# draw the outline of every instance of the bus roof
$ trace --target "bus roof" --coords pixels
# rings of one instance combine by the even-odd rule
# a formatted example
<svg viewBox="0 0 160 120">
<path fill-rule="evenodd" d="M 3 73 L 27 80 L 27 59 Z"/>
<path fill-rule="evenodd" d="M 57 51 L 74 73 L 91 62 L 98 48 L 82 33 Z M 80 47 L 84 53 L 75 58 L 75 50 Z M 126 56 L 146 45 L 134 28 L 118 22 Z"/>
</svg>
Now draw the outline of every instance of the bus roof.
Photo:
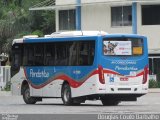
<svg viewBox="0 0 160 120">
<path fill-rule="evenodd" d="M 16 43 L 26 43 L 43 42 L 60 41 L 75 40 L 75 38 L 78 40 L 80 40 L 82 37 L 87 39 L 88 37 L 91 41 L 91 39 L 96 39 L 94 38 L 98 36 L 109 37 L 145 37 L 140 35 L 134 34 L 120 34 L 122 33 L 116 34 L 109 34 L 103 31 L 69 31 L 67 32 L 55 32 L 50 35 L 46 35 L 43 37 L 39 37 L 35 35 L 35 36 L 33 35 L 25 36 L 22 38 L 18 39 L 14 39 L 12 45 Z"/>
<path fill-rule="evenodd" d="M 83 36 L 96 36 L 100 35 L 100 36 L 108 34 L 109 33 L 107 33 L 103 31 L 68 31 L 66 32 L 55 32 L 50 35 L 45 35 L 45 37 L 49 37 L 53 38 L 58 37 L 68 37 Z"/>
<path fill-rule="evenodd" d="M 12 45 L 16 43 L 23 43 L 23 40 L 27 38 L 38 38 L 38 35 L 26 35 L 28 36 L 23 36 L 23 38 L 15 39 L 12 41 Z"/>
</svg>

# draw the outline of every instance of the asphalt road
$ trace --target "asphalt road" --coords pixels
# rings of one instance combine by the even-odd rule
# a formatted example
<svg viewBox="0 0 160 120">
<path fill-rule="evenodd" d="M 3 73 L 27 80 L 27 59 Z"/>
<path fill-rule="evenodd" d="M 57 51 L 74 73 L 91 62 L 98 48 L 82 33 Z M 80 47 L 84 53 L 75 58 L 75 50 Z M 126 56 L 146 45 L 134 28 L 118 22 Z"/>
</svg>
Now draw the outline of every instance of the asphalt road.
<svg viewBox="0 0 160 120">
<path fill-rule="evenodd" d="M 102 106 L 101 101 L 88 101 L 80 106 L 64 106 L 62 103 L 61 99 L 45 99 L 41 102 L 36 103 L 38 104 L 32 105 L 26 105 L 23 101 L 22 96 L 0 96 L 0 114 L 5 114 L 3 113 L 10 114 L 94 114 L 105 113 L 103 114 L 110 113 L 124 113 L 122 114 L 129 113 L 160 113 L 160 93 L 148 93 L 148 94 L 137 99 L 139 100 L 135 102 L 122 102 L 117 106 Z"/>
</svg>

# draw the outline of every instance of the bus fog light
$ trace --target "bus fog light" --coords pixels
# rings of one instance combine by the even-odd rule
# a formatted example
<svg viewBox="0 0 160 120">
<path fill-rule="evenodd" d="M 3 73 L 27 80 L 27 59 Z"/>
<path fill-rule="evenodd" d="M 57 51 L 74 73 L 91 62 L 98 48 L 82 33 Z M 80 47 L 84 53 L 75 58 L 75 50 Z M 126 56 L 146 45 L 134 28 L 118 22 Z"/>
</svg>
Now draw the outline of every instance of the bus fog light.
<svg viewBox="0 0 160 120">
<path fill-rule="evenodd" d="M 135 88 L 134 91 L 137 91 L 137 88 Z"/>
<path fill-rule="evenodd" d="M 111 91 L 114 91 L 114 88 L 111 88 Z"/>
</svg>

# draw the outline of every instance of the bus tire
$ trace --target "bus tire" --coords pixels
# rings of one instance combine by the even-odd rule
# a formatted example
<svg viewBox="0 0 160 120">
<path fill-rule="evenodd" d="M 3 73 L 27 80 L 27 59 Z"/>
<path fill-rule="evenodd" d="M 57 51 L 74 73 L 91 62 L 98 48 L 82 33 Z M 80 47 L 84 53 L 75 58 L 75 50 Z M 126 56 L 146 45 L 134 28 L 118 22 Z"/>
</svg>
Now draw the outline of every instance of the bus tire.
<svg viewBox="0 0 160 120">
<path fill-rule="evenodd" d="M 117 100 L 115 100 L 109 99 L 111 100 L 105 99 L 101 99 L 103 106 L 116 106 L 121 102 Z"/>
<path fill-rule="evenodd" d="M 35 104 L 37 102 L 36 99 L 36 98 L 30 96 L 30 91 L 29 86 L 25 86 L 23 93 L 22 92 L 24 102 L 27 104 Z"/>
<path fill-rule="evenodd" d="M 71 89 L 68 83 L 65 83 L 62 88 L 62 90 L 61 94 L 62 100 L 65 106 L 66 105 L 73 105 L 73 100 L 71 96 Z"/>
</svg>

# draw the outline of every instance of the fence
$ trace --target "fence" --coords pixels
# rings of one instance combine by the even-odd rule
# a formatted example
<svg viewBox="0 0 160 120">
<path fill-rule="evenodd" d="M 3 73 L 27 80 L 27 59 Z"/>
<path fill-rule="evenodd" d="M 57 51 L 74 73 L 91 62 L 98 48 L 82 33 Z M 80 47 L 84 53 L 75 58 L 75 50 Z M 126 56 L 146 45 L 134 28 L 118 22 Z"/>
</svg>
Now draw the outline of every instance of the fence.
<svg viewBox="0 0 160 120">
<path fill-rule="evenodd" d="M 10 82 L 11 77 L 10 66 L 0 66 L 0 90 L 4 89 L 6 87 L 7 83 L 11 83 Z"/>
</svg>

